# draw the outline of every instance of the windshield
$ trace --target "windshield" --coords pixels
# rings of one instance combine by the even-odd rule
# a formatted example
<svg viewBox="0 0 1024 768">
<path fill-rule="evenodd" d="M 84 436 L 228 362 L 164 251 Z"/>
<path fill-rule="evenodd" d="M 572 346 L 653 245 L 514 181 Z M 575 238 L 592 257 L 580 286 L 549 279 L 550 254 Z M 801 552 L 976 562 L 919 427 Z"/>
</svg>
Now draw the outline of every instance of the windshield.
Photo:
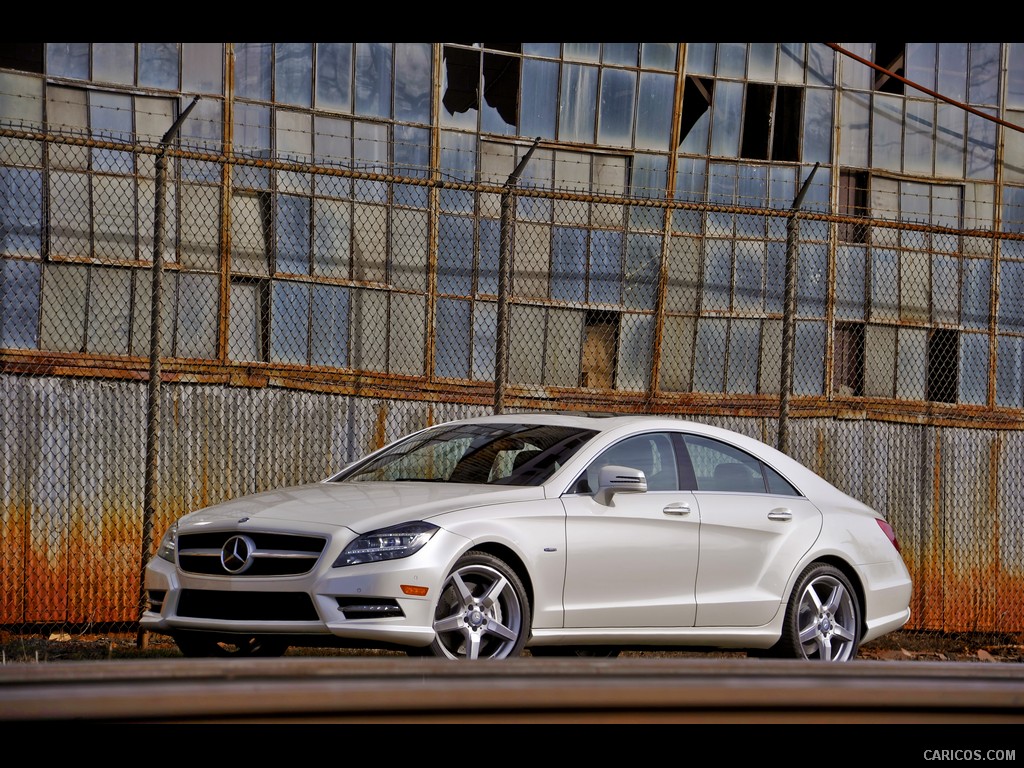
<svg viewBox="0 0 1024 768">
<path fill-rule="evenodd" d="M 382 481 L 413 481 L 536 486 L 544 482 L 584 444 L 595 435 L 595 431 L 563 426 L 523 424 L 474 424 L 470 425 L 443 425 L 397 442 L 372 458 L 355 466 L 336 477 L 335 482 Z"/>
</svg>

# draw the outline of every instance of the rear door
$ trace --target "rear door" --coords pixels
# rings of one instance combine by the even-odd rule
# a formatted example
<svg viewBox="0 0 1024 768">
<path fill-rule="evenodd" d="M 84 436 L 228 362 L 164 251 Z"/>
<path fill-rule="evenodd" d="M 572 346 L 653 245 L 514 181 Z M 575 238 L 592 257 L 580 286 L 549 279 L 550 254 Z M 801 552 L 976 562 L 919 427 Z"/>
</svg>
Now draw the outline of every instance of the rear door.
<svg viewBox="0 0 1024 768">
<path fill-rule="evenodd" d="M 812 545 L 821 531 L 821 512 L 780 475 L 751 454 L 719 440 L 688 434 L 683 439 L 694 471 L 697 489 L 695 494 L 700 510 L 700 557 L 696 580 L 696 627 L 759 626 L 769 622 L 780 608 L 786 585 L 796 564 Z"/>
</svg>

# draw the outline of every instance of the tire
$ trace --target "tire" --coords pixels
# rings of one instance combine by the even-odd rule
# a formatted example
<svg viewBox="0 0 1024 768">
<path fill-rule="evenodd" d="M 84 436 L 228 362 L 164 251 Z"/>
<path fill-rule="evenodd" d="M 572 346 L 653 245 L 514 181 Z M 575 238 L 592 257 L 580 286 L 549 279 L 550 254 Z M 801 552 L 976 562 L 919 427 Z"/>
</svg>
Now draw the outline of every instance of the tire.
<svg viewBox="0 0 1024 768">
<path fill-rule="evenodd" d="M 569 657 L 592 658 L 614 658 L 620 655 L 620 649 L 606 646 L 539 646 L 530 649 L 531 655 L 535 657 Z"/>
<path fill-rule="evenodd" d="M 226 640 L 221 638 L 199 634 L 180 634 L 173 637 L 183 656 L 192 658 L 209 657 L 280 657 L 288 650 L 288 644 L 281 640 L 264 636 L 240 636 L 236 639 Z"/>
<path fill-rule="evenodd" d="M 436 638 L 429 647 L 410 650 L 410 655 L 429 655 L 450 659 L 498 659 L 521 656 L 531 629 L 531 609 L 522 582 L 513 569 L 500 559 L 485 552 L 471 551 L 458 560 L 442 587 L 433 622 Z"/>
<path fill-rule="evenodd" d="M 814 563 L 807 567 L 798 580 L 788 605 L 781 638 L 769 655 L 808 660 L 841 662 L 851 660 L 856 656 L 861 636 L 861 610 L 857 595 L 848 579 L 838 568 L 822 563 Z"/>
</svg>

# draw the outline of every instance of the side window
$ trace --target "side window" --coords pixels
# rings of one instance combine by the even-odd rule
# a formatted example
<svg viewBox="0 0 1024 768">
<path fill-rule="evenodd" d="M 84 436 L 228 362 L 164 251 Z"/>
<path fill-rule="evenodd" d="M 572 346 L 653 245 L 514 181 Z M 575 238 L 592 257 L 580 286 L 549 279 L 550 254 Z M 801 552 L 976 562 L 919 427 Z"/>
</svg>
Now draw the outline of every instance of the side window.
<svg viewBox="0 0 1024 768">
<path fill-rule="evenodd" d="M 762 464 L 768 485 L 769 493 L 777 495 L 798 496 L 802 495 L 799 491 L 773 469 Z"/>
<path fill-rule="evenodd" d="M 648 490 L 678 490 L 678 475 L 675 454 L 669 435 L 662 433 L 651 433 L 628 438 L 609 448 L 596 459 L 588 468 L 582 480 L 586 480 L 586 487 L 581 481 L 577 486 L 577 493 L 594 493 L 598 486 L 598 474 L 601 468 L 610 465 L 626 466 L 643 471 L 647 479 Z"/>
<path fill-rule="evenodd" d="M 766 481 L 761 462 L 754 457 L 734 447 L 714 439 L 693 435 L 684 435 L 684 442 L 693 466 L 699 491 L 716 491 L 750 493 L 767 493 Z"/>
</svg>

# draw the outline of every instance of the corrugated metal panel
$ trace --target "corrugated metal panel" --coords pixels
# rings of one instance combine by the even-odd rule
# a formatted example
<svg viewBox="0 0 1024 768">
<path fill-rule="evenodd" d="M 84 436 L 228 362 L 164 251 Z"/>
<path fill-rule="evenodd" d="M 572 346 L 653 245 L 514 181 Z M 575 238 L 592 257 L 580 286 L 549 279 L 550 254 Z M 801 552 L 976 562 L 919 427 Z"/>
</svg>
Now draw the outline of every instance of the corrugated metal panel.
<svg viewBox="0 0 1024 768">
<path fill-rule="evenodd" d="M 137 383 L 0 376 L 0 394 L 22 420 L 0 426 L 3 500 L 0 515 L 3 544 L 0 578 L 0 624 L 132 622 L 137 618 L 142 515 L 145 385 Z M 915 582 L 911 629 L 1019 632 L 1024 628 L 1024 515 L 1022 509 L 1024 434 L 847 420 L 807 419 L 793 423 L 793 455 L 844 490 L 885 513 L 896 529 Z M 178 515 L 207 504 L 271 487 L 320 479 L 381 443 L 432 423 L 491 411 L 485 407 L 362 398 L 271 388 L 250 389 L 203 385 L 177 385 L 164 387 L 158 534 Z M 762 439 L 773 437 L 773 421 L 736 416 L 703 420 Z"/>
</svg>

